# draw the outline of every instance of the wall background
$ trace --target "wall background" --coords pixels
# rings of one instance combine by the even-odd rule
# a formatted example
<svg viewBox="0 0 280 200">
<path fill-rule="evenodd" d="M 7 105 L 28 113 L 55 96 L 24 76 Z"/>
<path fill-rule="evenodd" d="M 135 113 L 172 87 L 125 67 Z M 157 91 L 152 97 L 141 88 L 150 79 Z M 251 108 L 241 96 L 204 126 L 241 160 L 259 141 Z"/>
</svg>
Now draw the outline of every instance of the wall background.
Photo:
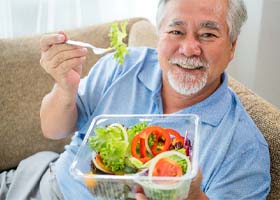
<svg viewBox="0 0 280 200">
<path fill-rule="evenodd" d="M 229 65 L 228 72 L 235 78 L 243 83 L 258 94 L 274 104 L 280 109 L 280 85 L 279 87 L 280 66 L 279 61 L 280 55 L 279 47 L 280 43 L 278 38 L 280 35 L 280 27 L 279 23 L 280 17 L 280 0 L 245 0 L 248 12 L 248 20 L 243 29 L 239 39 L 234 61 Z"/>
<path fill-rule="evenodd" d="M 10 38 L 57 30 L 68 29 L 132 17 L 145 17 L 155 24 L 155 12 L 158 0 L 19 0 L 0 0 L 0 38 Z M 280 36 L 280 25 L 278 25 L 280 18 L 280 0 L 244 0 L 247 6 L 249 18 L 240 35 L 234 61 L 230 65 L 227 71 L 235 78 L 260 95 L 275 105 L 280 109 L 280 86 L 279 88 L 280 65 L 278 61 L 280 54 L 278 48 L 280 44 L 278 37 Z"/>
</svg>

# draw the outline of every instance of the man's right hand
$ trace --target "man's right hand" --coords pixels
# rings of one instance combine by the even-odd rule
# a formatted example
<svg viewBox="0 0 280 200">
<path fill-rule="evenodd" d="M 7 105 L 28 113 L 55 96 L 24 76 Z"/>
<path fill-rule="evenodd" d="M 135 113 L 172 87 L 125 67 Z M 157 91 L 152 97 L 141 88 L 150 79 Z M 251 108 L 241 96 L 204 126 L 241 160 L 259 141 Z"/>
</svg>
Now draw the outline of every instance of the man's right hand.
<svg viewBox="0 0 280 200">
<path fill-rule="evenodd" d="M 41 125 L 43 133 L 47 138 L 56 139 L 62 138 L 75 131 L 78 117 L 76 102 L 76 97 L 81 76 L 82 66 L 86 58 L 87 52 L 88 52 L 86 48 L 64 44 L 68 37 L 64 32 L 54 34 L 49 34 L 42 36 L 40 43 L 41 55 L 40 63 L 47 73 L 51 75 L 55 81 L 55 84 L 51 92 L 45 96 L 42 102 L 40 111 Z"/>
<path fill-rule="evenodd" d="M 42 36 L 40 43 L 41 55 L 40 63 L 47 73 L 51 75 L 54 79 L 58 87 L 63 90 L 65 94 L 72 96 L 76 94 L 80 80 L 82 69 L 82 65 L 86 58 L 87 53 L 88 53 L 87 49 L 82 47 L 65 44 L 65 41 L 69 38 L 66 34 L 62 32 L 55 34 L 49 34 Z"/>
</svg>

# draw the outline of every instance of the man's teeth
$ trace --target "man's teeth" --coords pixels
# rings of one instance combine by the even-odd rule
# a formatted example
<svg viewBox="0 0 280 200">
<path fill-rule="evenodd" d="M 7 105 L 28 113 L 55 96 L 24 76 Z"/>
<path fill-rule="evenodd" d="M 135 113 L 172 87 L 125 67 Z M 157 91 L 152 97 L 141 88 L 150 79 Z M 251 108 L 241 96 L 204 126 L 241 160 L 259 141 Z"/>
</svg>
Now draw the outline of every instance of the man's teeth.
<svg viewBox="0 0 280 200">
<path fill-rule="evenodd" d="M 202 67 L 202 66 L 186 65 L 178 64 L 176 65 L 185 69 L 198 69 Z"/>
</svg>

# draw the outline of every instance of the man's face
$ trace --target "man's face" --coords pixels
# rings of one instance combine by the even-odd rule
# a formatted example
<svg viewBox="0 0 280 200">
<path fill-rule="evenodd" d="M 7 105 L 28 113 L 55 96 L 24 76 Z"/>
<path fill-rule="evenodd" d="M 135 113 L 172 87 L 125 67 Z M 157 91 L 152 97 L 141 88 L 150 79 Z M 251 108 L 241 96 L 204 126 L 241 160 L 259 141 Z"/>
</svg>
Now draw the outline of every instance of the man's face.
<svg viewBox="0 0 280 200">
<path fill-rule="evenodd" d="M 230 40 L 228 32 L 228 27 L 226 22 L 228 5 L 226 0 L 170 0 L 167 4 L 164 11 L 164 15 L 160 25 L 158 47 L 157 46 L 159 60 L 163 73 L 163 85 L 169 85 L 178 93 L 185 95 L 199 94 L 212 92 L 217 88 L 220 83 L 220 79 L 221 75 L 227 66 L 229 62 L 233 57 L 235 46 Z"/>
</svg>

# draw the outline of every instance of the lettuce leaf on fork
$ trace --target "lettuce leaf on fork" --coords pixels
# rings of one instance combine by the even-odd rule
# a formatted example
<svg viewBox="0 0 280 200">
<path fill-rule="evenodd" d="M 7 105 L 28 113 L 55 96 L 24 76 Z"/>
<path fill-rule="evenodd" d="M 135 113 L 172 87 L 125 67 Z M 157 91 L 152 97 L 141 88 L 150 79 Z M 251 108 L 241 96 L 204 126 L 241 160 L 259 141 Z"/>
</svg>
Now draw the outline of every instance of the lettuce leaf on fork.
<svg viewBox="0 0 280 200">
<path fill-rule="evenodd" d="M 123 41 L 123 39 L 127 37 L 126 29 L 127 23 L 127 21 L 125 21 L 120 23 L 120 29 L 118 22 L 114 22 L 111 24 L 111 28 L 109 33 L 110 41 L 110 47 L 115 50 L 114 54 L 114 58 L 118 61 L 119 64 L 123 64 L 124 62 L 125 56 L 128 52 L 127 46 Z"/>
</svg>

